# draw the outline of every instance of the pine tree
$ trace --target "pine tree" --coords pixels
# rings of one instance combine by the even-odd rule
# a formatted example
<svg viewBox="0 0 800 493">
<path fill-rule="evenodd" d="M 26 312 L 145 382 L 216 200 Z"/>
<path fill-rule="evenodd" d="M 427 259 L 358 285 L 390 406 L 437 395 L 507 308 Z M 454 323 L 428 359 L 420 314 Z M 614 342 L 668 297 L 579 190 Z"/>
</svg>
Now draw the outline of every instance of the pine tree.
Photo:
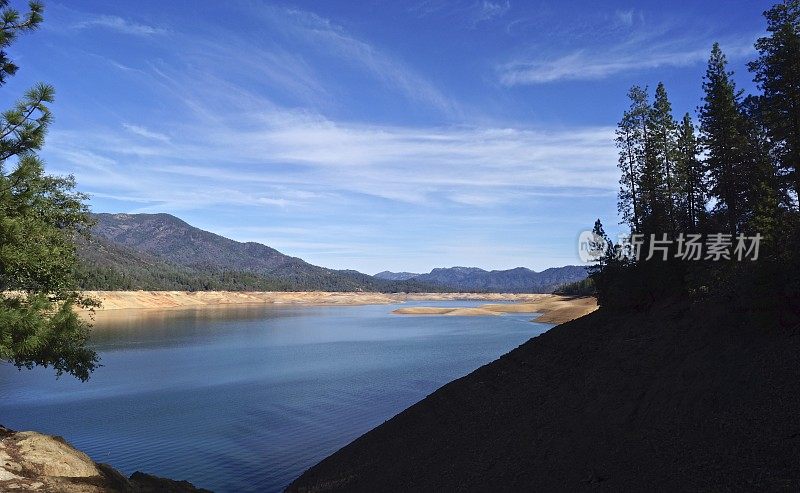
<svg viewBox="0 0 800 493">
<path fill-rule="evenodd" d="M 727 71 L 727 61 L 718 44 L 714 43 L 703 84 L 704 95 L 703 104 L 699 109 L 702 143 L 706 153 L 705 163 L 710 177 L 710 192 L 716 199 L 716 208 L 722 215 L 730 233 L 735 235 L 741 226 L 744 210 L 744 195 L 747 187 L 746 166 L 742 159 L 745 144 L 745 140 L 741 132 L 741 121 L 740 106 L 741 92 L 737 92 L 734 83 L 731 79 L 732 73 Z"/>
<path fill-rule="evenodd" d="M 776 150 L 775 144 L 769 137 L 769 132 L 764 123 L 764 107 L 762 97 L 748 96 L 742 104 L 741 130 L 747 141 L 743 156 L 748 166 L 747 187 L 745 195 L 746 222 L 745 229 L 750 234 L 760 233 L 765 239 L 765 244 L 774 245 L 779 219 L 779 209 L 783 206 L 788 206 L 790 200 L 786 194 L 782 193 L 778 173 L 774 157 Z"/>
<path fill-rule="evenodd" d="M 670 232 L 674 232 L 676 227 L 675 213 L 674 178 L 675 142 L 677 125 L 672 114 L 672 108 L 663 83 L 659 83 L 655 93 L 654 101 L 649 120 L 650 134 L 652 138 L 652 154 L 657 163 L 651 171 L 662 175 L 658 185 L 663 187 L 658 193 L 658 198 L 661 206 L 668 217 L 659 219 L 660 225 L 669 227 Z"/>
<path fill-rule="evenodd" d="M 616 143 L 619 150 L 619 158 L 618 163 L 621 173 L 618 209 L 625 223 L 629 225 L 632 231 L 637 232 L 642 228 L 643 217 L 648 213 L 643 209 L 642 178 L 650 153 L 648 122 L 650 110 L 646 88 L 634 85 L 628 92 L 630 106 L 619 123 L 616 133 Z"/>
<path fill-rule="evenodd" d="M 48 106 L 53 100 L 53 87 L 42 84 L 32 88 L 12 109 L 0 114 L 0 361 L 7 361 L 19 367 L 52 366 L 58 375 L 67 372 L 85 381 L 98 362 L 96 354 L 86 346 L 89 325 L 75 314 L 74 306 L 92 306 L 96 303 L 77 292 L 74 274 L 76 265 L 74 237 L 87 229 L 89 218 L 83 195 L 74 191 L 74 180 L 70 177 L 56 177 L 45 174 L 43 164 L 35 152 L 41 148 L 51 117 Z M 20 33 L 35 29 L 42 20 L 42 5 L 33 1 L 25 17 L 9 7 L 7 0 L 0 0 L 0 87 L 18 70 L 5 51 Z"/>
<path fill-rule="evenodd" d="M 765 12 L 769 36 L 758 39 L 755 46 L 759 53 L 759 58 L 749 64 L 749 68 L 754 74 L 754 79 L 763 94 L 759 102 L 765 127 L 770 140 L 775 144 L 776 158 L 782 171 L 793 188 L 796 197 L 800 197 L 800 0 L 788 0 L 777 4 Z"/>
<path fill-rule="evenodd" d="M 663 297 L 683 293 L 693 299 L 701 299 L 709 292 L 776 310 L 786 306 L 797 306 L 800 289 L 797 273 L 800 268 L 800 212 L 798 208 L 800 185 L 800 0 L 785 0 L 766 12 L 769 35 L 756 43 L 760 58 L 749 65 L 762 94 L 743 97 L 743 91 L 738 91 L 727 68 L 727 61 L 718 44 L 713 45 L 703 83 L 704 96 L 699 112 L 699 137 L 688 113 L 679 124 L 673 122 L 667 92 L 660 83 L 651 107 L 644 90 L 636 86 L 628 93 L 632 104 L 620 123 L 617 135 L 621 173 L 620 210 L 634 211 L 634 222 L 624 215 L 634 233 L 643 233 L 646 251 L 648 233 L 664 233 L 673 225 L 675 232 L 702 233 L 731 233 L 735 244 L 738 232 L 748 236 L 760 235 L 759 262 L 640 262 L 623 257 L 598 264 L 593 273 L 600 304 L 613 309 L 646 306 Z M 597 222 L 595 232 L 602 235 L 602 226 Z"/>
<path fill-rule="evenodd" d="M 637 118 L 637 123 L 641 130 L 638 148 L 638 157 L 640 170 L 638 186 L 639 190 L 639 200 L 638 207 L 640 215 L 640 227 L 639 231 L 647 236 L 667 232 L 666 227 L 668 223 L 664 166 L 658 154 L 657 136 L 654 132 L 656 126 L 653 122 L 654 110 L 649 101 L 646 89 L 631 90 L 632 112 Z"/>
<path fill-rule="evenodd" d="M 705 216 L 707 201 L 706 181 L 702 163 L 699 158 L 700 152 L 700 147 L 690 115 L 686 113 L 677 129 L 677 133 L 675 153 L 675 180 L 676 195 L 675 206 L 678 231 L 696 233 Z"/>
</svg>

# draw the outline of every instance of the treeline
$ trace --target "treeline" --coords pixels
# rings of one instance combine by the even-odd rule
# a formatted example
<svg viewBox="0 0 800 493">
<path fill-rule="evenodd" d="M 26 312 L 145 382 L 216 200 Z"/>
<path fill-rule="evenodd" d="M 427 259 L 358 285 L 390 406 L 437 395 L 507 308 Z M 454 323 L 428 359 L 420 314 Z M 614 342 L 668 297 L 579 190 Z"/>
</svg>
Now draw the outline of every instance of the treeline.
<svg viewBox="0 0 800 493">
<path fill-rule="evenodd" d="M 285 291 L 292 290 L 293 286 L 287 282 L 267 279 L 250 273 L 240 272 L 202 273 L 177 267 L 154 269 L 117 269 L 107 266 L 88 265 L 84 263 L 78 266 L 76 273 L 80 288 L 86 290 L 146 290 L 203 291 L 215 290 L 234 291 Z"/>
<path fill-rule="evenodd" d="M 596 294 L 596 287 L 593 278 L 589 277 L 580 281 L 565 284 L 554 290 L 554 294 L 569 296 L 592 296 Z"/>
<path fill-rule="evenodd" d="M 117 291 L 121 290 L 216 291 L 349 291 L 402 292 L 444 292 L 448 289 L 442 286 L 412 281 L 396 281 L 374 280 L 363 274 L 351 276 L 341 272 L 328 276 L 316 276 L 300 275 L 287 278 L 280 278 L 241 271 L 218 271 L 211 269 L 195 269 L 163 263 L 150 266 L 128 266 L 122 267 L 81 262 L 75 269 L 75 275 L 79 288 L 83 290 L 98 290 Z"/>
<path fill-rule="evenodd" d="M 599 220 L 595 225 L 596 238 L 604 238 L 602 255 L 591 273 L 601 305 L 620 308 L 641 307 L 665 296 L 681 296 L 696 300 L 711 297 L 762 305 L 798 303 L 800 263 L 800 214 L 797 207 L 800 190 L 800 4 L 800 0 L 786 0 L 765 12 L 768 35 L 756 41 L 757 58 L 747 64 L 759 93 L 747 95 L 737 88 L 721 46 L 713 44 L 702 84 L 704 96 L 696 112 L 697 122 L 688 112 L 676 120 L 665 86 L 659 83 L 651 100 L 646 87 L 634 86 L 629 92 L 630 106 L 619 123 L 616 137 L 621 175 L 618 208 L 624 223 L 630 228 L 630 235 L 615 243 L 607 237 Z"/>
<path fill-rule="evenodd" d="M 270 275 L 240 270 L 230 270 L 204 264 L 195 266 L 178 265 L 160 258 L 119 245 L 100 237 L 85 238 L 77 236 L 78 261 L 72 269 L 78 288 L 82 290 L 102 290 L 115 291 L 119 290 L 232 291 L 366 291 L 389 292 L 437 292 L 447 290 L 443 286 L 411 280 L 403 281 L 382 280 L 354 271 L 342 271 L 323 269 L 286 271 L 279 275 Z"/>
</svg>

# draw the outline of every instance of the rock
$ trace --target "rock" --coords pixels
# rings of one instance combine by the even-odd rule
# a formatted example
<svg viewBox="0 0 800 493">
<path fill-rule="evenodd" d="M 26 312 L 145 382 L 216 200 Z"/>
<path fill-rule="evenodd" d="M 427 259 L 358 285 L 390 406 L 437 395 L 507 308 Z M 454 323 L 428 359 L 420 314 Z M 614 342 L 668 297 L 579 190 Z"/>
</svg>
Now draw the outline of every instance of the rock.
<svg viewBox="0 0 800 493">
<path fill-rule="evenodd" d="M 0 426 L 0 491 L 6 492 L 81 493 L 104 493 L 108 492 L 131 493 L 192 493 L 209 491 L 196 488 L 188 481 L 175 481 L 137 472 L 128 479 L 109 465 L 95 463 L 84 453 L 72 447 L 63 438 L 46 435 L 31 431 L 16 432 Z"/>
<path fill-rule="evenodd" d="M 85 454 L 69 446 L 62 438 L 44 435 L 34 432 L 28 431 L 14 434 L 4 440 L 5 447 L 15 449 L 20 464 L 27 475 L 66 477 L 82 478 L 100 476 L 101 474 L 94 462 Z"/>
<path fill-rule="evenodd" d="M 146 474 L 138 471 L 131 474 L 130 481 L 137 486 L 137 492 L 146 493 L 157 493 L 162 492 L 179 493 L 210 492 L 207 490 L 197 488 L 187 481 L 177 481 Z"/>
</svg>

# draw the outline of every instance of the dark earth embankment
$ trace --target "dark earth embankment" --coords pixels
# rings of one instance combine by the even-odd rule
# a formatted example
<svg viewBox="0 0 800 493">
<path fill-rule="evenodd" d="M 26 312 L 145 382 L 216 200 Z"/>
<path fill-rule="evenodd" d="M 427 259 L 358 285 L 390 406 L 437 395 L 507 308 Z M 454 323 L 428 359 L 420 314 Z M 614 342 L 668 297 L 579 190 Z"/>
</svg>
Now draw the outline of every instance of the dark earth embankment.
<svg viewBox="0 0 800 493">
<path fill-rule="evenodd" d="M 748 314 L 713 305 L 689 307 L 681 304 L 665 304 L 645 314 L 615 314 L 598 312 L 555 328 L 467 376 L 449 384 L 308 470 L 289 487 L 289 491 L 568 491 L 594 489 L 640 490 L 800 490 L 800 328 L 796 312 L 755 323 Z"/>
</svg>

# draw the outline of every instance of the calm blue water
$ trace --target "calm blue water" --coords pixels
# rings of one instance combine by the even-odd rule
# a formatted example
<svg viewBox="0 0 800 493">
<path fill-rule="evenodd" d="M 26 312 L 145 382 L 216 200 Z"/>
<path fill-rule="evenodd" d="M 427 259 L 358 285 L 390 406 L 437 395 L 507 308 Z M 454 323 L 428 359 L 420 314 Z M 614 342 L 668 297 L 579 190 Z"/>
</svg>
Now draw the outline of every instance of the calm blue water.
<svg viewBox="0 0 800 493">
<path fill-rule="evenodd" d="M 279 491 L 307 468 L 451 380 L 464 375 L 548 329 L 551 325 L 530 323 L 530 314 L 478 317 L 399 316 L 391 314 L 394 304 L 350 307 L 290 307 L 258 306 L 137 313 L 129 318 L 99 321 L 92 338 L 104 364 L 86 384 L 65 376 L 57 381 L 50 370 L 19 371 L 7 365 L 0 365 L 0 424 L 17 430 L 31 429 L 61 436 L 99 462 L 109 463 L 127 474 L 139 470 L 176 479 L 184 479 L 215 491 Z M 403 305 L 475 306 L 470 302 L 407 303 Z"/>
</svg>

